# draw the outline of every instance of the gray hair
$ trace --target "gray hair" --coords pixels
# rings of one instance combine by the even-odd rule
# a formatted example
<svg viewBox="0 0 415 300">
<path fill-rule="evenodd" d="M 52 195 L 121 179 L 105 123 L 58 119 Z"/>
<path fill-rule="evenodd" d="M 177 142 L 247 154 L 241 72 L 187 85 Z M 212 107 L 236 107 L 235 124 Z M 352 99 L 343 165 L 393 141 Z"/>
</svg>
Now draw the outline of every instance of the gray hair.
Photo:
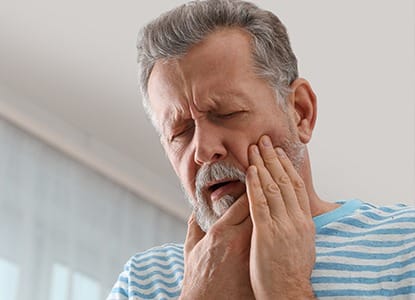
<svg viewBox="0 0 415 300">
<path fill-rule="evenodd" d="M 286 104 L 279 99 L 285 99 L 290 92 L 290 85 L 298 76 L 297 60 L 291 48 L 286 29 L 277 16 L 270 12 L 259 8 L 251 3 L 238 0 L 210 0 L 200 1 L 196 0 L 180 6 L 162 15 L 148 24 L 140 31 L 137 44 L 138 52 L 139 76 L 139 84 L 143 99 L 143 104 L 146 112 L 155 125 L 148 99 L 147 86 L 150 74 L 157 60 L 177 59 L 185 55 L 190 47 L 200 42 L 209 34 L 220 28 L 227 27 L 236 27 L 244 29 L 251 35 L 253 44 L 253 55 L 256 74 L 262 78 L 266 79 L 270 85 L 276 92 L 276 97 L 280 104 Z"/>
</svg>

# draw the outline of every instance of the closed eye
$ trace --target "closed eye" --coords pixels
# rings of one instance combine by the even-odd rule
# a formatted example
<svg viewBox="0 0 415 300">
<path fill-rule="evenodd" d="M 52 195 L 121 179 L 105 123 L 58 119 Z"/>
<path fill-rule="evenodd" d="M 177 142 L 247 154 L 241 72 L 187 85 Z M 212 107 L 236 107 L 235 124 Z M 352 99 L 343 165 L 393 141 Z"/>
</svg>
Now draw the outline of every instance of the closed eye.
<svg viewBox="0 0 415 300">
<path fill-rule="evenodd" d="M 170 137 L 170 142 L 173 142 L 185 137 L 192 132 L 194 128 L 194 124 L 192 125 L 188 125 L 190 126 L 186 127 L 182 130 Z"/>
<path fill-rule="evenodd" d="M 246 112 L 244 111 L 237 111 L 233 112 L 224 114 L 217 114 L 213 115 L 217 118 L 222 119 L 229 119 L 234 117 L 238 115 L 239 114 Z"/>
</svg>

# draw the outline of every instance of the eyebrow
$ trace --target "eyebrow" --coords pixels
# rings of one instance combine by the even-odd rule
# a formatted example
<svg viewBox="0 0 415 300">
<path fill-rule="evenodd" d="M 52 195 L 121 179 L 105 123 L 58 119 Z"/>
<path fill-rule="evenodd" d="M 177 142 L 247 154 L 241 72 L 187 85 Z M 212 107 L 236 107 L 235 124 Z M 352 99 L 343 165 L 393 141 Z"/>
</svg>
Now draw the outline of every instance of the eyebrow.
<svg viewBox="0 0 415 300">
<path fill-rule="evenodd" d="M 185 115 L 189 113 L 182 109 L 182 107 L 178 106 L 170 106 L 166 111 L 165 116 L 168 116 L 164 120 L 162 127 L 163 133 L 167 133 L 167 136 L 176 128 L 181 126 L 188 121 L 193 119 L 190 116 L 185 118 Z M 217 108 L 224 107 L 219 103 L 231 99 L 240 98 L 247 102 L 248 100 L 247 96 L 245 93 L 238 90 L 229 89 L 220 93 L 214 93 L 211 96 L 215 103 L 218 103 Z M 232 103 L 227 102 L 226 104 L 237 105 L 239 108 L 247 106 L 240 103 L 235 103 L 235 101 L 230 102 Z"/>
<path fill-rule="evenodd" d="M 164 118 L 164 121 L 162 125 L 162 133 L 167 136 L 172 133 L 170 132 L 173 130 L 177 127 L 179 126 L 186 121 L 186 117 L 182 117 L 187 113 L 182 109 L 181 109 L 176 106 L 168 109 L 167 110 L 165 114 L 168 117 Z"/>
</svg>

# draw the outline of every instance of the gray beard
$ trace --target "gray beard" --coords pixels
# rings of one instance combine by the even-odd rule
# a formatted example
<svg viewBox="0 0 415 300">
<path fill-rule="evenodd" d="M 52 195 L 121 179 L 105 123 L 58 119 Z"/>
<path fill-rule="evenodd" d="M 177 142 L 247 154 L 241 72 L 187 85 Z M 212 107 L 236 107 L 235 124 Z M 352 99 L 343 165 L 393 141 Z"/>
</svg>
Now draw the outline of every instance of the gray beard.
<svg viewBox="0 0 415 300">
<path fill-rule="evenodd" d="M 230 195 L 226 195 L 212 203 L 206 196 L 207 196 L 204 192 L 208 183 L 225 179 L 228 180 L 238 180 L 245 184 L 245 173 L 234 166 L 224 161 L 220 161 L 207 165 L 203 165 L 197 172 L 195 183 L 195 199 L 189 195 L 185 188 L 183 186 L 183 190 L 187 199 L 192 206 L 195 214 L 195 218 L 202 231 L 207 232 L 210 228 L 227 210 L 237 199 Z M 281 146 L 292 163 L 295 169 L 299 172 L 304 162 L 305 150 L 305 145 L 299 141 L 297 136 L 294 135 L 290 125 L 290 130 L 291 136 L 284 141 Z"/>
<path fill-rule="evenodd" d="M 234 166 L 224 161 L 219 161 L 212 164 L 202 166 L 197 173 L 195 183 L 195 199 L 192 198 L 187 192 L 185 193 L 188 200 L 193 207 L 193 212 L 194 210 L 196 220 L 202 230 L 206 232 L 226 211 L 237 199 L 230 195 L 225 195 L 212 203 L 205 193 L 206 187 L 210 182 L 214 181 L 229 180 L 234 181 L 238 180 L 243 183 L 245 183 L 245 173 Z"/>
</svg>

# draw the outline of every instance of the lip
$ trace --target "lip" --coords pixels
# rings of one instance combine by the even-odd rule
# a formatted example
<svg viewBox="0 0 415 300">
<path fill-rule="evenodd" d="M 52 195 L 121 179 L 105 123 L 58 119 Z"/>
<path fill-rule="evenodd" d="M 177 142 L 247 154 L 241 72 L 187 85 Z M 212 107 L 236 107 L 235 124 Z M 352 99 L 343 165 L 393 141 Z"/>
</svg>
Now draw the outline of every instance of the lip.
<svg viewBox="0 0 415 300">
<path fill-rule="evenodd" d="M 211 192 L 210 197 L 211 201 L 213 202 L 218 200 L 224 196 L 224 195 L 231 194 L 238 186 L 243 185 L 245 184 L 238 180 L 227 179 L 229 180 L 223 180 L 210 184 L 208 189 L 208 191 L 211 186 L 225 182 L 229 182 L 224 185 Z"/>
</svg>

